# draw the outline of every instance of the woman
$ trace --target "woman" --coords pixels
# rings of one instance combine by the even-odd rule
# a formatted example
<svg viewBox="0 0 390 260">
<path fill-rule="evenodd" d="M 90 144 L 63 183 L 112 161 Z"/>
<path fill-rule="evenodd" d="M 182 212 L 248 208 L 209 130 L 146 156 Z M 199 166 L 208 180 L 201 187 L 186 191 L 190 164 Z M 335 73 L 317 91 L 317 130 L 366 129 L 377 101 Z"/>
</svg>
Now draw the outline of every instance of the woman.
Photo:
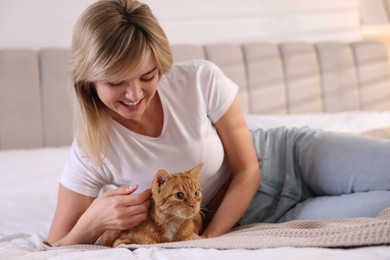
<svg viewBox="0 0 390 260">
<path fill-rule="evenodd" d="M 191 168 L 200 162 L 205 162 L 200 179 L 203 186 L 205 202 L 210 202 L 217 192 L 226 190 L 226 194 L 213 219 L 203 233 L 204 237 L 215 236 L 227 232 L 238 220 L 249 204 L 259 184 L 259 169 L 251 139 L 235 96 L 238 88 L 234 83 L 227 79 L 215 65 L 204 61 L 193 61 L 172 67 L 172 58 L 165 34 L 147 6 L 131 0 L 114 0 L 96 2 L 83 13 L 75 28 L 72 45 L 71 68 L 77 101 L 75 112 L 75 138 L 69 159 L 62 174 L 57 208 L 48 240 L 53 245 L 66 245 L 80 243 L 93 243 L 106 229 L 130 229 L 147 217 L 150 195 L 149 185 L 158 169 L 163 168 L 174 172 Z M 104 184 L 114 184 L 121 187 L 96 198 L 100 189 Z"/>
<path fill-rule="evenodd" d="M 273 222 L 299 218 L 311 218 L 317 207 L 324 207 L 320 216 L 334 217 L 331 205 L 334 201 L 321 201 L 327 197 L 311 198 L 316 195 L 340 195 L 347 189 L 355 195 L 362 191 L 377 189 L 386 193 L 374 194 L 373 198 L 389 196 L 389 174 L 390 164 L 383 159 L 383 154 L 390 151 L 389 143 L 305 129 L 276 129 L 268 131 L 257 130 L 250 135 L 236 99 L 238 87 L 210 62 L 195 60 L 172 65 L 172 58 L 165 34 L 147 6 L 132 0 L 103 0 L 91 5 L 81 16 L 75 27 L 72 44 L 71 69 L 76 99 L 75 108 L 75 138 L 68 161 L 62 174 L 57 207 L 48 239 L 50 244 L 56 246 L 95 242 L 106 229 L 131 229 L 147 217 L 150 200 L 149 186 L 156 171 L 161 168 L 174 172 L 189 169 L 201 162 L 205 162 L 200 178 L 207 215 L 201 237 L 213 237 L 228 232 L 234 225 L 265 221 Z M 372 178 L 367 176 L 367 169 L 357 169 L 357 174 L 350 177 L 350 168 L 355 169 L 354 158 L 368 155 L 367 146 L 376 156 L 377 170 Z M 105 184 L 113 184 L 120 188 L 112 189 L 99 196 L 99 192 Z M 369 207 L 367 214 L 374 214 L 381 208 L 390 204 L 382 201 L 376 208 Z M 261 158 L 263 179 L 260 186 L 260 171 L 257 157 Z M 338 215 L 361 214 L 366 212 L 351 210 Z M 348 152 L 348 147 L 352 147 L 357 153 Z M 337 187 L 333 187 L 340 179 L 345 178 Z M 305 209 L 312 209 L 307 215 Z"/>
</svg>

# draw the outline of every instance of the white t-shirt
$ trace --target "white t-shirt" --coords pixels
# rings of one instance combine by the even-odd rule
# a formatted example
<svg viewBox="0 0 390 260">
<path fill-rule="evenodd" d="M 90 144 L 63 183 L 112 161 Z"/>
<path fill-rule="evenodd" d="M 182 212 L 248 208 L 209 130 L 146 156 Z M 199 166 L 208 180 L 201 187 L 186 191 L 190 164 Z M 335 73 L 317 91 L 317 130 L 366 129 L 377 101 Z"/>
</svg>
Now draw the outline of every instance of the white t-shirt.
<svg viewBox="0 0 390 260">
<path fill-rule="evenodd" d="M 161 135 L 157 137 L 144 136 L 131 131 L 113 120 L 110 136 L 111 143 L 106 152 L 103 166 L 99 167 L 83 156 L 76 142 L 72 144 L 70 155 L 62 173 L 61 182 L 64 186 L 73 191 L 87 196 L 96 197 L 103 186 L 109 184 L 113 184 L 117 186 L 135 184 L 139 185 L 138 192 L 150 188 L 155 173 L 160 169 L 165 169 L 171 172 L 177 172 L 190 169 L 199 163 L 205 162 L 200 174 L 200 180 L 203 190 L 204 203 L 208 202 L 230 175 L 231 171 L 224 154 L 224 148 L 213 124 L 218 121 L 231 105 L 237 94 L 238 86 L 225 76 L 221 70 L 211 62 L 202 60 L 193 60 L 174 64 L 170 72 L 164 75 L 160 80 L 158 90 L 163 107 L 164 121 Z"/>
</svg>

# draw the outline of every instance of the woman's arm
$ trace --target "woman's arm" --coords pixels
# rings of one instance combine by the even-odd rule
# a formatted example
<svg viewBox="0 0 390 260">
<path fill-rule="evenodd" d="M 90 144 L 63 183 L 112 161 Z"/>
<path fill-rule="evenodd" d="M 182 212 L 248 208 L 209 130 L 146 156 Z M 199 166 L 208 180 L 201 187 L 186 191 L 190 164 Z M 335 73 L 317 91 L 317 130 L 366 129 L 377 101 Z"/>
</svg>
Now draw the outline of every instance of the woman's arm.
<svg viewBox="0 0 390 260">
<path fill-rule="evenodd" d="M 243 115 L 241 111 L 237 100 L 235 100 L 229 109 L 215 125 L 219 135 L 223 143 L 226 155 L 230 164 L 232 172 L 232 177 L 223 199 L 210 223 L 205 230 L 201 237 L 213 237 L 221 235 L 229 231 L 234 226 L 244 213 L 251 201 L 260 183 L 260 171 L 253 143 Z"/>
<path fill-rule="evenodd" d="M 53 246 L 59 246 L 77 244 L 93 244 L 106 229 L 128 229 L 137 225 L 147 217 L 150 200 L 150 190 L 145 191 L 138 194 L 131 194 L 137 189 L 137 185 L 133 185 L 129 187 L 123 186 L 117 189 L 111 190 L 96 199 L 73 192 L 60 184 L 57 207 L 48 238 L 48 242 Z"/>
</svg>

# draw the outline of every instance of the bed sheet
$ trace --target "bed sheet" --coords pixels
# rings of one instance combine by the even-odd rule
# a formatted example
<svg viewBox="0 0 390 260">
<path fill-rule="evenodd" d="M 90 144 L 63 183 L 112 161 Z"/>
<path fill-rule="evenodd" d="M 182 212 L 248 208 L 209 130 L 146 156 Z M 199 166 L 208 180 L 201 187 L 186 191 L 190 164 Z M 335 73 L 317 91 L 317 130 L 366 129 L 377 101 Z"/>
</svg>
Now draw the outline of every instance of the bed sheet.
<svg viewBox="0 0 390 260">
<path fill-rule="evenodd" d="M 247 114 L 245 116 L 249 129 L 253 130 L 260 128 L 266 129 L 285 126 L 288 127 L 301 127 L 305 126 L 332 131 L 359 134 L 371 130 L 386 128 L 390 128 L 390 112 L 386 111 L 382 112 L 353 112 L 333 113 L 311 114 L 287 115 L 261 115 Z"/>
<path fill-rule="evenodd" d="M 252 250 L 221 250 L 196 248 L 192 249 L 165 249 L 159 248 L 139 249 L 132 251 L 122 248 L 82 251 L 75 248 L 66 248 L 57 250 L 41 251 L 41 243 L 47 236 L 56 203 L 58 183 L 61 170 L 68 155 L 69 147 L 61 147 L 57 148 L 45 148 L 25 150 L 5 150 L 0 152 L 0 259 L 173 259 L 201 259 L 205 260 L 212 259 L 305 259 L 390 259 L 390 246 L 365 247 L 350 249 L 302 248 L 294 248 L 290 247 Z M 337 131 L 357 133 L 372 129 L 390 126 L 390 113 L 345 113 L 329 115 L 265 116 L 245 115 L 250 128 L 254 129 L 259 127 L 266 128 L 282 126 L 297 127 L 307 125 L 311 127 Z"/>
</svg>

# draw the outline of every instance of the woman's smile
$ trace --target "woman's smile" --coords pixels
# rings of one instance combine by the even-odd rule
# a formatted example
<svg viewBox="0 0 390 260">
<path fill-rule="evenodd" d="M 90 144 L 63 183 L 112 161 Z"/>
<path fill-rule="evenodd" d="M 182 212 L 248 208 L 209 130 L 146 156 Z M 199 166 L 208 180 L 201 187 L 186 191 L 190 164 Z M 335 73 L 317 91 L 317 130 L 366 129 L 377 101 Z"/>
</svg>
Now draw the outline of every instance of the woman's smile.
<svg viewBox="0 0 390 260">
<path fill-rule="evenodd" d="M 134 106 L 138 104 L 143 100 L 141 99 L 142 100 L 134 101 L 135 102 L 120 101 L 122 103 L 126 106 Z"/>
<path fill-rule="evenodd" d="M 140 108 L 143 104 L 144 98 L 141 99 L 137 101 L 131 101 L 119 100 L 119 102 L 125 109 L 130 110 L 136 110 Z"/>
</svg>

